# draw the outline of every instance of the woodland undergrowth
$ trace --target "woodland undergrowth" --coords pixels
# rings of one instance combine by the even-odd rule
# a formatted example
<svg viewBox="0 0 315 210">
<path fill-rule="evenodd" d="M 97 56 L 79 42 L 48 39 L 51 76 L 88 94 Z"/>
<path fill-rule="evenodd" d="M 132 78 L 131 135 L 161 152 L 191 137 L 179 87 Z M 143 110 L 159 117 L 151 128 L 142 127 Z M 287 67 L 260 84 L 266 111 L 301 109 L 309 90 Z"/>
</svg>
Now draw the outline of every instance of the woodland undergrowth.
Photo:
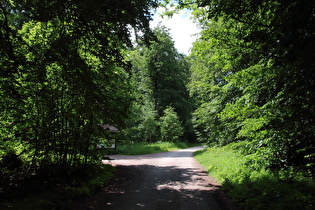
<svg viewBox="0 0 315 210">
<path fill-rule="evenodd" d="M 249 160 L 245 153 L 237 149 L 238 147 L 238 143 L 234 143 L 223 147 L 212 147 L 195 153 L 195 157 L 206 169 L 210 176 L 216 178 L 219 183 L 222 184 L 222 190 L 226 192 L 231 199 L 242 209 L 314 209 L 315 204 L 314 200 L 315 184 L 312 178 L 303 176 L 303 174 L 290 170 L 280 170 L 276 171 L 262 167 L 257 167 L 257 164 Z"/>
</svg>

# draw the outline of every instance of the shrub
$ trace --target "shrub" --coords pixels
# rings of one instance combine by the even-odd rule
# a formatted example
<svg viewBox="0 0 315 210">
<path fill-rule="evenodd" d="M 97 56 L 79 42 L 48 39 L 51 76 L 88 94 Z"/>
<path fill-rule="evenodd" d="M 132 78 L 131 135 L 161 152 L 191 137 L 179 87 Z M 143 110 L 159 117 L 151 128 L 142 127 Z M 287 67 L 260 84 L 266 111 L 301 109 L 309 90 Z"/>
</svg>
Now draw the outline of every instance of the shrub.
<svg viewBox="0 0 315 210">
<path fill-rule="evenodd" d="M 172 107 L 169 107 L 164 110 L 164 117 L 163 115 L 160 119 L 161 131 L 161 137 L 163 141 L 175 142 L 179 140 L 180 136 L 184 135 L 183 134 L 183 129 L 179 120 L 179 118 L 177 115 L 177 114 Z"/>
</svg>

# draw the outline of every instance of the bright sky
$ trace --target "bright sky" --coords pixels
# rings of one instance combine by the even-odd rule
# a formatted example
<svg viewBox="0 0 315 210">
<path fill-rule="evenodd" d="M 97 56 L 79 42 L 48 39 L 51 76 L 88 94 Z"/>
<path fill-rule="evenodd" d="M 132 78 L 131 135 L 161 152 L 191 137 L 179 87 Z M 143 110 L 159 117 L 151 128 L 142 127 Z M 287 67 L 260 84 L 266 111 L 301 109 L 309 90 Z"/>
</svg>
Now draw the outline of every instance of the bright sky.
<svg viewBox="0 0 315 210">
<path fill-rule="evenodd" d="M 178 51 L 178 52 L 182 53 L 186 55 L 189 55 L 190 48 L 192 48 L 192 44 L 196 39 L 198 37 L 193 35 L 199 32 L 199 31 L 196 25 L 190 18 L 192 16 L 190 11 L 188 10 L 184 10 L 182 11 L 178 14 L 174 14 L 172 18 L 170 19 L 167 17 L 161 18 L 157 13 L 162 12 L 160 11 L 162 10 L 158 9 L 153 18 L 153 22 L 152 20 L 150 26 L 152 29 L 154 28 L 160 23 L 158 22 L 162 22 L 162 25 L 166 26 L 166 28 L 169 28 L 174 42 L 175 42 L 175 46 Z"/>
</svg>

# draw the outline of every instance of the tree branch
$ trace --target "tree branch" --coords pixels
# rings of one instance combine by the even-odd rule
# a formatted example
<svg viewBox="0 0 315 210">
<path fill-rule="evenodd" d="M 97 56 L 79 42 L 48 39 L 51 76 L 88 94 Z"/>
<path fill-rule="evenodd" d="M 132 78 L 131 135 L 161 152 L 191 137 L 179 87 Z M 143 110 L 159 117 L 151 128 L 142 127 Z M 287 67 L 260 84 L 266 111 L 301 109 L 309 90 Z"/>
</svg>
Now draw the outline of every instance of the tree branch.
<svg viewBox="0 0 315 210">
<path fill-rule="evenodd" d="M 263 24 L 257 23 L 250 23 L 246 21 L 240 19 L 234 16 L 230 15 L 231 18 L 239 22 L 250 25 L 258 26 L 267 28 L 271 28 L 271 26 Z"/>
</svg>

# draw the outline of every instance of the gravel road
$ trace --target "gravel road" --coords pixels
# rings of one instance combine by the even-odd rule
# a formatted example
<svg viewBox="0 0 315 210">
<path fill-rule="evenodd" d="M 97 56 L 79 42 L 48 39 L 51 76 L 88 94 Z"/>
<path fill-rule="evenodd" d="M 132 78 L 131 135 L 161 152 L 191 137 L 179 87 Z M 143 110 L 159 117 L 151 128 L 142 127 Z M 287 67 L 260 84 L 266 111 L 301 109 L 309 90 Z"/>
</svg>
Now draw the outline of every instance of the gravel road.
<svg viewBox="0 0 315 210">
<path fill-rule="evenodd" d="M 117 177 L 102 192 L 98 193 L 82 203 L 78 209 L 104 209 L 127 210 L 137 209 L 160 210 L 175 210 L 224 209 L 236 209 L 226 196 L 220 189 L 220 186 L 211 178 L 207 174 L 203 168 L 193 157 L 193 153 L 198 150 L 202 149 L 202 147 L 192 147 L 192 148 L 153 154 L 137 156 L 115 155 L 109 156 L 114 159 L 110 162 L 106 160 L 104 163 L 116 166 L 117 170 Z"/>
</svg>

